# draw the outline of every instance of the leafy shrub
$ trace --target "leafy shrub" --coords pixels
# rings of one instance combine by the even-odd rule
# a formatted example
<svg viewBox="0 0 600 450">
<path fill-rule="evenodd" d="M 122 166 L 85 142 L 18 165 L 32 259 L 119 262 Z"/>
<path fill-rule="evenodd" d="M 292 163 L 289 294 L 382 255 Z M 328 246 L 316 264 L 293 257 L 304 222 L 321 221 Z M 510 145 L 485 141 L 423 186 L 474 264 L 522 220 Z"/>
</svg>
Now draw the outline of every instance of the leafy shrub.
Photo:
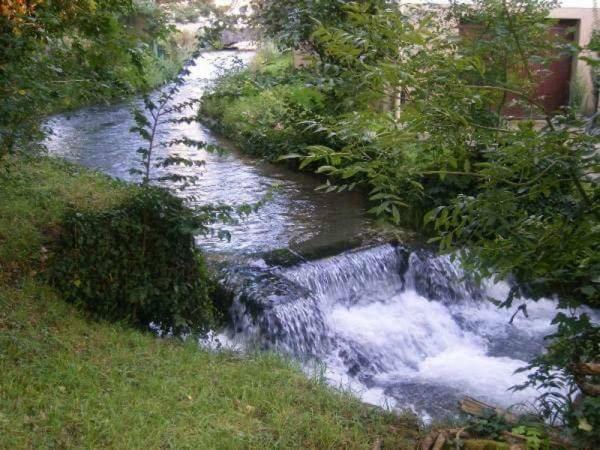
<svg viewBox="0 0 600 450">
<path fill-rule="evenodd" d="M 232 139 L 247 153 L 274 160 L 283 155 L 293 152 L 303 152 L 308 145 L 330 144 L 329 140 L 324 136 L 307 129 L 306 122 L 328 114 L 327 93 L 315 85 L 314 75 L 304 71 L 294 71 L 288 54 L 266 54 L 262 52 L 249 68 L 229 73 L 220 79 L 211 92 L 204 96 L 200 113 L 201 119 L 217 130 Z"/>
<path fill-rule="evenodd" d="M 167 22 L 167 18 L 159 4 L 153 1 L 113 0 L 7 1 L 0 3 L 0 88 L 3 96 L 0 105 L 0 158 L 9 153 L 34 153 L 48 129 L 41 125 L 47 115 L 85 105 L 121 100 L 135 93 L 147 91 L 162 84 L 176 73 L 192 50 L 188 44 L 177 39 L 179 35 Z"/>
<path fill-rule="evenodd" d="M 253 26 L 261 31 L 263 35 L 274 40 L 281 48 L 295 48 L 299 46 L 308 46 L 313 44 L 312 34 L 319 23 L 324 23 L 330 26 L 336 26 L 346 20 L 347 12 L 343 5 L 355 2 L 351 0 L 340 0 L 336 1 L 326 0 L 252 0 L 251 4 L 253 13 L 249 20 Z M 368 6 L 384 5 L 386 1 L 374 0 L 358 0 L 358 3 Z"/>
<path fill-rule="evenodd" d="M 98 317 L 123 321 L 139 327 L 146 327 L 152 323 L 164 332 L 171 331 L 175 333 L 202 331 L 213 325 L 218 314 L 208 296 L 212 287 L 203 258 L 194 243 L 194 232 L 203 226 L 200 220 L 182 201 L 165 190 L 154 187 L 142 187 L 119 207 L 99 212 L 79 212 L 71 209 L 64 217 L 63 228 L 50 268 L 51 280 L 63 293 L 66 299 L 82 306 Z"/>
</svg>

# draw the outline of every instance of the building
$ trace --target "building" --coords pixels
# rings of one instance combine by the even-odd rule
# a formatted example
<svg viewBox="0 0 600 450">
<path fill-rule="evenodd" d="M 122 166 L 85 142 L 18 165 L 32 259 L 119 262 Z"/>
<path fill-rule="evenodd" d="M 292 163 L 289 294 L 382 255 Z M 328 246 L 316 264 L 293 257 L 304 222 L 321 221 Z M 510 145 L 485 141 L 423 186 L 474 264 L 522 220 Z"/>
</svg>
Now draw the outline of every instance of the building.
<svg viewBox="0 0 600 450">
<path fill-rule="evenodd" d="M 550 80 L 555 80 L 566 95 L 567 99 L 566 104 L 571 104 L 580 107 L 581 112 L 589 115 L 595 113 L 598 107 L 597 88 L 594 82 L 592 70 L 588 63 L 578 58 L 569 58 L 568 65 L 568 72 L 566 76 L 561 72 L 552 74 Z M 551 12 L 550 17 L 557 20 L 558 25 L 567 26 L 574 30 L 573 35 L 573 41 L 583 48 L 587 47 L 592 36 L 597 12 L 592 8 L 565 7 L 556 9 Z M 588 51 L 579 56 L 591 56 Z"/>
</svg>

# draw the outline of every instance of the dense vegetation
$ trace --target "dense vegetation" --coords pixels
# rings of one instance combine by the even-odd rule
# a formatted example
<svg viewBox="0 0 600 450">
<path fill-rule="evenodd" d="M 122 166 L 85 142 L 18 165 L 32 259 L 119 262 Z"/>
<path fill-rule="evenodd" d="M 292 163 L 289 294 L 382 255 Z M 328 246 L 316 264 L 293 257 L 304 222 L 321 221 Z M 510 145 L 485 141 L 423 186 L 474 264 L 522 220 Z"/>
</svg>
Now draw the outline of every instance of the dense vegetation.
<svg viewBox="0 0 600 450">
<path fill-rule="evenodd" d="M 75 210 L 68 211 L 62 221 L 62 230 L 50 263 L 50 278 L 66 300 L 80 304 L 100 317 L 129 323 L 142 328 L 152 324 L 163 332 L 179 333 L 206 330 L 216 325 L 216 312 L 210 299 L 211 289 L 210 279 L 201 254 L 195 247 L 194 233 L 202 226 L 202 222 L 181 200 L 163 189 L 147 187 L 139 190 L 123 204 L 113 209 L 87 212 Z"/>
<path fill-rule="evenodd" d="M 159 152 L 151 131 L 194 102 L 178 105 L 171 103 L 185 70 L 159 95 L 157 106 L 146 96 L 146 111 L 135 111 L 137 131 L 149 144 L 137 150 L 141 158 L 140 185 L 129 185 L 65 162 L 34 155 L 42 134 L 39 123 L 47 113 L 88 103 L 115 100 L 160 84 L 177 73 L 183 61 L 160 11 L 150 2 L 97 0 L 67 2 L 14 0 L 0 4 L 1 35 L 0 84 L 3 99 L 0 109 L 0 393 L 0 448 L 183 448 L 370 448 L 383 445 L 394 448 L 412 448 L 416 437 L 417 423 L 363 405 L 353 397 L 326 387 L 321 380 L 309 379 L 294 365 L 272 355 L 247 355 L 201 350 L 193 337 L 182 343 L 180 333 L 203 331 L 214 325 L 223 309 L 193 236 L 208 231 L 212 222 L 227 219 L 235 210 L 229 206 L 191 208 L 169 190 L 149 185 L 166 181 L 188 183 L 194 181 L 169 172 L 169 166 L 197 162 Z M 178 337 L 158 339 L 147 331 L 150 323 L 164 334 L 175 333 Z M 236 213 L 246 214 L 252 207 L 242 204 Z M 179 143 L 192 144 L 183 136 Z"/>
<path fill-rule="evenodd" d="M 226 75 L 204 102 L 200 113 L 241 143 L 241 147 L 271 159 L 299 160 L 299 166 L 328 177 L 322 188 L 328 191 L 362 189 L 368 192 L 374 214 L 384 221 L 414 226 L 431 235 L 444 251 L 460 250 L 467 267 L 483 276 L 512 280 L 512 291 L 502 306 L 526 312 L 526 304 L 518 299 L 558 298 L 557 333 L 550 337 L 548 351 L 532 362 L 529 384 L 548 390 L 539 400 L 540 411 L 547 417 L 563 416 L 581 443 L 598 441 L 600 426 L 598 376 L 584 363 L 597 363 L 600 353 L 600 329 L 579 306 L 600 307 L 600 269 L 599 202 L 597 136 L 588 132 L 592 125 L 575 110 L 548 111 L 534 89 L 548 63 L 561 54 L 578 54 L 574 45 L 549 34 L 548 10 L 556 4 L 543 1 L 513 2 L 482 0 L 469 5 L 455 4 L 443 11 L 374 2 L 346 3 L 332 21 L 311 20 L 311 2 L 302 3 L 300 12 L 285 2 L 264 2 L 256 20 L 268 37 L 293 36 L 283 44 L 308 49 L 312 64 L 301 70 L 292 70 L 290 58 L 277 57 L 257 66 Z M 288 14 L 307 18 L 301 25 L 282 19 Z M 517 109 L 526 117 L 518 122 L 507 116 Z M 457 23 L 471 27 L 458 34 Z M 593 68 L 598 62 L 588 59 Z"/>
<path fill-rule="evenodd" d="M 289 153 L 302 151 L 308 145 L 322 143 L 322 138 L 309 133 L 304 133 L 305 121 L 330 114 L 330 106 L 324 93 L 309 86 L 312 78 L 308 73 L 293 71 L 291 56 L 287 53 L 280 55 L 272 51 L 261 51 L 248 70 L 242 70 L 226 74 L 209 94 L 204 96 L 199 117 L 214 128 L 234 141 L 247 153 L 272 160 Z"/>
<path fill-rule="evenodd" d="M 187 1 L 175 0 L 161 0 L 160 3 L 170 19 L 178 23 L 193 23 L 205 19 L 218 12 L 218 9 L 213 4 L 212 0 L 191 0 Z"/>
<path fill-rule="evenodd" d="M 0 175 L 0 383 L 0 448 L 84 447 L 89 448 L 371 448 L 376 441 L 392 448 L 409 448 L 413 445 L 415 425 L 401 418 L 371 409 L 350 396 L 331 390 L 318 381 L 309 379 L 295 367 L 279 358 L 269 355 L 243 355 L 200 350 L 193 339 L 187 345 L 176 339 L 158 339 L 153 335 L 124 326 L 96 320 L 65 302 L 62 294 L 45 282 L 58 241 L 65 238 L 62 228 L 73 229 L 63 220 L 70 209 L 102 221 L 112 214 L 118 224 L 134 224 L 136 215 L 119 216 L 121 205 L 135 203 L 139 189 L 73 165 L 51 159 L 14 160 L 11 172 Z M 107 225 L 92 238 L 98 240 L 116 225 Z M 110 255 L 101 264 L 111 261 L 117 265 L 114 271 L 125 266 Z M 110 274 L 108 269 L 95 275 L 101 278 Z M 89 238 L 88 230 L 83 230 L 83 237 Z M 134 242 L 138 232 L 130 234 Z M 138 257 L 134 251 L 126 257 Z M 95 310 L 105 305 L 92 305 Z M 119 250 L 125 244 L 116 243 Z"/>
<path fill-rule="evenodd" d="M 255 0 L 251 1 L 252 12 L 251 25 L 260 31 L 264 36 L 273 40 L 281 49 L 292 48 L 314 48 L 316 41 L 311 37 L 318 23 L 327 26 L 336 26 L 343 23 L 347 16 L 346 5 L 352 3 L 359 3 L 365 6 L 370 14 L 374 12 L 376 7 L 385 5 L 385 1 L 373 0 L 361 0 L 354 2 L 347 0 L 332 1 L 326 0 Z"/>
<path fill-rule="evenodd" d="M 87 0 L 49 1 L 7 0 L 0 7 L 0 92 L 2 99 L 0 106 L 0 158 L 8 152 L 34 146 L 40 134 L 39 120 L 50 112 L 72 108 L 82 104 L 104 102 L 121 98 L 154 87 L 175 74 L 190 50 L 190 44 L 167 25 L 165 14 L 152 1 L 122 0 Z"/>
<path fill-rule="evenodd" d="M 18 170 L 13 164 L 30 160 L 15 159 L 10 154 L 20 152 L 29 155 L 39 144 L 44 131 L 40 124 L 45 114 L 84 103 L 120 99 L 175 78 L 174 87 L 180 79 L 175 77 L 194 47 L 175 42 L 178 35 L 167 24 L 165 14 L 152 2 L 107 0 L 99 2 L 39 2 L 13 1 L 3 4 L 1 11 L 3 50 L 0 62 L 0 88 L 7 93 L 0 107 L 0 172 Z M 195 248 L 194 233 L 204 230 L 211 214 L 205 209 L 197 213 L 187 208 L 184 202 L 163 189 L 145 187 L 128 190 L 128 197 L 106 208 L 85 209 L 74 207 L 64 208 L 45 271 L 65 299 L 81 305 L 99 317 L 126 322 L 144 328 L 151 323 L 165 332 L 200 331 L 214 325 L 217 314 L 209 297 L 211 286 L 200 252 Z M 17 187 L 25 193 L 26 185 Z"/>
<path fill-rule="evenodd" d="M 178 333 L 202 331 L 214 324 L 220 312 L 202 256 L 194 245 L 194 235 L 233 212 L 232 207 L 189 209 L 181 199 L 150 182 L 192 182 L 168 171 L 170 164 L 195 165 L 177 155 L 157 155 L 156 127 L 175 119 L 162 115 L 192 107 L 196 100 L 170 105 L 181 76 L 154 101 L 146 97 L 146 111 L 135 112 L 136 129 L 149 145 L 137 149 L 142 165 L 140 186 L 131 186 L 59 161 L 30 157 L 43 135 L 41 120 L 49 113 L 89 103 L 116 100 L 154 87 L 177 74 L 184 56 L 163 11 L 151 0 L 7 0 L 0 3 L 0 370 L 0 404 L 0 447 L 243 447 L 406 447 L 413 439 L 399 418 L 376 411 L 305 378 L 299 372 L 272 356 L 239 356 L 198 351 L 193 343 L 187 345 L 91 318 Z M 565 421 L 571 442 L 588 447 L 600 440 L 600 330 L 582 307 L 600 307 L 600 242 L 597 133 L 591 132 L 595 124 L 573 110 L 548 111 L 534 89 L 547 64 L 559 54 L 578 55 L 579 48 L 548 32 L 550 0 L 478 0 L 466 6 L 456 2 L 444 10 L 396 5 L 388 1 L 254 0 L 253 24 L 284 53 L 263 51 L 251 67 L 227 73 L 203 101 L 200 116 L 255 156 L 288 161 L 325 178 L 324 191 L 364 190 L 379 220 L 418 228 L 444 251 L 459 251 L 467 268 L 481 276 L 510 280 L 513 288 L 503 305 L 527 314 L 525 299 L 557 298 L 556 333 L 549 337 L 548 351 L 531 362 L 528 384 L 545 389 L 537 404 L 544 419 Z M 179 11 L 181 21 L 194 21 L 198 11 L 215 12 L 200 0 Z M 225 22 L 218 19 L 199 44 L 217 43 Z M 294 69 L 292 50 L 300 50 L 307 67 Z M 511 111 L 519 111 L 525 118 L 510 120 Z M 598 60 L 587 58 L 596 71 Z M 177 142 L 207 147 L 184 139 Z"/>
<path fill-rule="evenodd" d="M 175 43 L 176 34 L 167 24 L 165 14 L 152 2 L 107 0 L 99 2 L 39 2 L 13 1 L 2 4 L 1 17 L 3 48 L 0 63 L 0 87 L 6 94 L 0 107 L 0 168 L 1 172 L 17 170 L 12 152 L 30 154 L 39 146 L 44 131 L 40 122 L 47 113 L 85 103 L 121 99 L 135 92 L 144 91 L 174 77 L 192 50 Z M 209 280 L 201 256 L 194 243 L 194 233 L 206 226 L 200 216 L 187 208 L 182 201 L 164 190 L 146 186 L 142 189 L 130 189 L 128 198 L 108 207 L 89 210 L 73 207 L 65 208 L 53 244 L 47 272 L 67 300 L 83 305 L 98 316 L 146 327 L 152 322 L 164 331 L 188 331 L 205 329 L 215 323 L 215 312 L 209 297 Z"/>
</svg>

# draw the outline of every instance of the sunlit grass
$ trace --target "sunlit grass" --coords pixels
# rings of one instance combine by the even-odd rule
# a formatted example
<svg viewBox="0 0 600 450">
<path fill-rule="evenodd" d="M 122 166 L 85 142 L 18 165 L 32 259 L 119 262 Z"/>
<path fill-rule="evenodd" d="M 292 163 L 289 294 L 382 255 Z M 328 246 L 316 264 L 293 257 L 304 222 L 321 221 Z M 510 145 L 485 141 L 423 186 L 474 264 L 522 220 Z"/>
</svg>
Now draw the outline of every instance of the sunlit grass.
<svg viewBox="0 0 600 450">
<path fill-rule="evenodd" d="M 36 275 L 44 270 L 43 248 L 50 247 L 60 229 L 60 217 L 67 207 L 102 208 L 113 205 L 125 198 L 131 188 L 100 175 L 63 163 L 41 159 L 29 162 L 16 161 L 8 174 L 0 178 L 0 363 L 0 448 L 197 448 L 372 448 L 377 441 L 384 448 L 408 448 L 414 444 L 416 426 L 413 422 L 363 405 L 352 396 L 330 389 L 317 380 L 307 378 L 294 364 L 270 354 L 241 355 L 227 352 L 215 353 L 201 350 L 193 343 L 157 339 L 152 335 L 115 324 L 93 321 L 62 299 Z"/>
</svg>

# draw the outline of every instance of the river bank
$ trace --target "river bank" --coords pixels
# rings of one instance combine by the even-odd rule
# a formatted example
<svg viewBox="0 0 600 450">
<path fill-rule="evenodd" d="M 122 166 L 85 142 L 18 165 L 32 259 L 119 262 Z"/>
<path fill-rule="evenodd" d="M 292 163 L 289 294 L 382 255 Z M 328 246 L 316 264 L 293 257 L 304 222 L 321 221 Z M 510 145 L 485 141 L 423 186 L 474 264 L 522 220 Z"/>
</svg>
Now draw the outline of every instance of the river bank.
<svg viewBox="0 0 600 450">
<path fill-rule="evenodd" d="M 240 354 L 202 350 L 194 343 L 185 344 L 118 325 L 92 320 L 79 310 L 65 303 L 57 292 L 45 284 L 42 277 L 47 256 L 46 249 L 59 234 L 61 214 L 67 206 L 85 209 L 105 208 L 127 198 L 129 187 L 104 175 L 58 160 L 42 158 L 15 161 L 9 173 L 2 175 L 0 190 L 3 201 L 0 207 L 0 366 L 3 375 L 0 379 L 0 448 L 42 447 L 155 448 L 168 446 L 202 448 L 371 448 L 377 441 L 390 448 L 412 448 L 418 433 L 416 422 L 366 406 L 350 395 L 333 390 L 319 380 L 307 378 L 294 363 L 272 354 Z"/>
</svg>

